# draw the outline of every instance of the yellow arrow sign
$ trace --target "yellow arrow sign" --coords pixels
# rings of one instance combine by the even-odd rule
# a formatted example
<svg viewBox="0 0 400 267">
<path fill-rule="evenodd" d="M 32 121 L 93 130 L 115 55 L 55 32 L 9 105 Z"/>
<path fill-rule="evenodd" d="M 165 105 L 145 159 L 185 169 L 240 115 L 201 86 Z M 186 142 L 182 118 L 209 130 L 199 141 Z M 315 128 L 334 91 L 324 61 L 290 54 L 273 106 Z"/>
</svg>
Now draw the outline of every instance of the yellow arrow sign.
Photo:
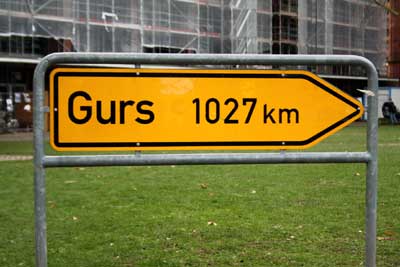
<svg viewBox="0 0 400 267">
<path fill-rule="evenodd" d="M 363 112 L 362 104 L 312 73 L 304 71 L 242 70 L 187 70 L 80 68 L 55 68 L 50 75 L 50 140 L 54 149 L 61 151 L 126 150 L 213 149 L 301 149 L 310 147 L 359 118 Z"/>
</svg>

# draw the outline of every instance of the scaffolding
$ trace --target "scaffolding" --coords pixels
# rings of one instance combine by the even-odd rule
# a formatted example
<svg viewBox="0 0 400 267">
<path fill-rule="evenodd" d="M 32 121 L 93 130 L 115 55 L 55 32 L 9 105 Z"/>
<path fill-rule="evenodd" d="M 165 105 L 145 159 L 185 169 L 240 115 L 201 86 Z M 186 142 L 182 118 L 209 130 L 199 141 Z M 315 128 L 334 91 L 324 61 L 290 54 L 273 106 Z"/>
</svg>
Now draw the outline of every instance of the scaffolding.
<svg viewBox="0 0 400 267">
<path fill-rule="evenodd" d="M 381 74 L 386 74 L 385 58 L 386 44 L 386 12 L 372 0 L 219 0 L 0 0 L 0 56 L 33 57 L 37 58 L 52 52 L 62 51 L 99 52 L 192 53 L 233 53 L 298 54 L 353 54 L 365 56 L 374 62 Z M 336 72 L 345 74 L 351 70 L 344 69 L 340 71 L 329 69 L 325 72 Z"/>
</svg>

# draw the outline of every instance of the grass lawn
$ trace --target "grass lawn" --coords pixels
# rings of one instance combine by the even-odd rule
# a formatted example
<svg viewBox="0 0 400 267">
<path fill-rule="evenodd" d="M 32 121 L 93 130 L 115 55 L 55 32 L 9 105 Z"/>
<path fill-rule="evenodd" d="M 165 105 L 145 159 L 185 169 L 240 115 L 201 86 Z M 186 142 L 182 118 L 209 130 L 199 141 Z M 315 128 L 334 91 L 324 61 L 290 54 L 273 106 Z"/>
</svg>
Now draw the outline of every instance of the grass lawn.
<svg viewBox="0 0 400 267">
<path fill-rule="evenodd" d="M 47 169 L 48 260 L 50 266 L 360 266 L 364 264 L 365 164 L 322 164 L 296 165 L 256 165 L 192 166 L 74 168 Z M 0 162 L 0 266 L 34 266 L 33 167 L 31 162 Z M 379 131 L 378 246 L 377 257 L 377 266 L 400 266 L 400 127 L 382 126 Z M 330 137 L 311 151 L 363 151 L 365 146 L 365 126 L 351 126 Z M 32 144 L 21 142 L 0 142 L 0 154 L 12 154 L 14 146 L 20 155 L 32 153 Z"/>
</svg>

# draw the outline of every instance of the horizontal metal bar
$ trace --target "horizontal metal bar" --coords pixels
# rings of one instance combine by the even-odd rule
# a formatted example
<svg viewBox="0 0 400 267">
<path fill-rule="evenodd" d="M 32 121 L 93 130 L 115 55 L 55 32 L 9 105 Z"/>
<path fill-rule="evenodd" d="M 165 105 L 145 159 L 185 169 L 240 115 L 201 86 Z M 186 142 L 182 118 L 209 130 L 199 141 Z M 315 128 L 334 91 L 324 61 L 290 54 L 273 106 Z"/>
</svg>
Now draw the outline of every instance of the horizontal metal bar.
<svg viewBox="0 0 400 267">
<path fill-rule="evenodd" d="M 133 166 L 156 165 L 200 165 L 223 164 L 251 164 L 284 163 L 368 163 L 371 155 L 367 152 L 303 152 L 301 153 L 209 153 L 177 154 L 151 154 L 129 155 L 96 155 L 62 156 L 45 156 L 43 159 L 43 165 L 46 167 L 77 167 L 100 166 Z"/>
<path fill-rule="evenodd" d="M 339 64 L 362 65 L 368 70 L 375 69 L 373 64 L 367 59 L 363 57 L 354 55 L 269 55 L 265 54 L 261 55 L 257 54 L 168 54 L 120 53 L 53 53 L 43 58 L 41 64 L 45 67 L 61 63 L 97 64 L 151 64 L 186 65 L 190 64 L 201 65 L 320 65 Z"/>
</svg>

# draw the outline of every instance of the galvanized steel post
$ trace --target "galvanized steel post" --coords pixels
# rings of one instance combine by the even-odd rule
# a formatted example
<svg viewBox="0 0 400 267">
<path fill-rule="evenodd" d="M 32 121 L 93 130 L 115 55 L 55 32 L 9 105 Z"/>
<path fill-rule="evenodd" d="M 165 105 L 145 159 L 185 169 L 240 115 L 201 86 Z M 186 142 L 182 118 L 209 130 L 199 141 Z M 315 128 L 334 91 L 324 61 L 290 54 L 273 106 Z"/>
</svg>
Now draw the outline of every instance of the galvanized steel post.
<svg viewBox="0 0 400 267">
<path fill-rule="evenodd" d="M 377 235 L 376 231 L 377 227 L 377 194 L 378 172 L 378 86 L 378 75 L 375 68 L 373 65 L 367 67 L 368 79 L 368 89 L 372 91 L 374 95 L 368 96 L 368 111 L 367 146 L 367 150 L 370 155 L 370 159 L 367 163 L 366 178 L 366 267 L 376 267 L 376 243 Z"/>
<path fill-rule="evenodd" d="M 378 76 L 374 65 L 368 60 L 360 56 L 344 55 L 286 55 L 210 54 L 189 55 L 175 54 L 146 54 L 124 53 L 56 53 L 44 57 L 35 69 L 34 80 L 34 173 L 36 265 L 36 267 L 47 267 L 46 214 L 45 185 L 45 167 L 91 166 L 114 166 L 184 164 L 188 165 L 199 164 L 256 164 L 289 163 L 367 163 L 366 192 L 366 258 L 365 267 L 376 267 L 376 231 L 378 163 L 377 158 L 378 110 L 377 98 L 378 92 Z M 349 152 L 279 153 L 239 153 L 227 154 L 215 153 L 201 154 L 123 155 L 71 156 L 46 156 L 44 150 L 44 115 L 48 108 L 44 106 L 45 74 L 50 67 L 63 63 L 88 64 L 164 64 L 173 65 L 177 64 L 208 65 L 332 65 L 336 64 L 347 65 L 360 65 L 366 69 L 368 77 L 368 89 L 376 94 L 368 97 L 368 111 L 367 152 Z"/>
<path fill-rule="evenodd" d="M 41 61 L 35 70 L 33 81 L 34 87 L 33 109 L 34 143 L 34 181 L 35 229 L 36 266 L 41 267 L 47 266 L 47 243 L 46 208 L 45 179 L 45 167 L 43 164 L 43 160 L 45 155 L 44 148 L 44 115 L 45 111 L 44 102 L 44 91 L 45 79 L 44 75 L 47 68 L 47 61 Z"/>
</svg>

